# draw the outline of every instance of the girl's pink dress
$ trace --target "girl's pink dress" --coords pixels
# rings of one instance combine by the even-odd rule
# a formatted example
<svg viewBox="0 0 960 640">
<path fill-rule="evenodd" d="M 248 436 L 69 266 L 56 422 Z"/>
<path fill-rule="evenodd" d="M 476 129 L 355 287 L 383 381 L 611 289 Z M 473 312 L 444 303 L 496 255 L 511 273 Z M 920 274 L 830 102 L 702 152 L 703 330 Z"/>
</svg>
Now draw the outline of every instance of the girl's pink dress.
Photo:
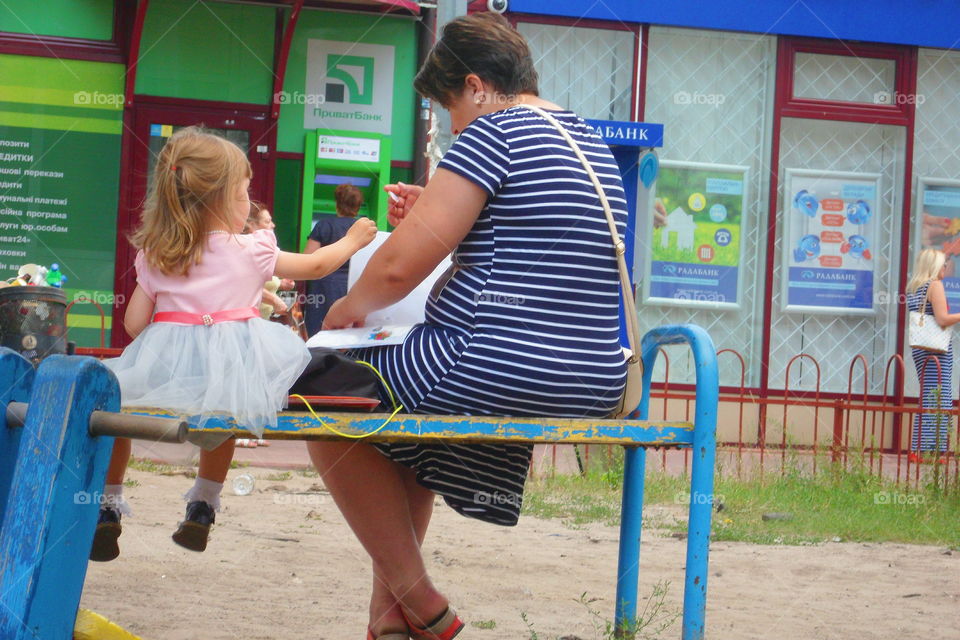
<svg viewBox="0 0 960 640">
<path fill-rule="evenodd" d="M 219 322 L 211 325 L 152 322 L 118 357 L 104 362 L 118 376 L 123 407 L 156 407 L 173 411 L 191 418 L 191 428 L 201 428 L 208 418 L 232 416 L 237 423 L 259 436 L 266 426 L 277 426 L 276 414 L 286 403 L 288 391 L 311 358 L 304 342 L 287 327 L 255 317 L 247 320 Z M 138 285 L 155 303 L 154 313 L 174 311 L 201 314 L 259 306 L 263 283 L 273 275 L 279 251 L 273 231 L 263 230 L 247 235 L 210 233 L 201 262 L 191 268 L 187 276 L 168 276 L 150 266 L 141 250 L 135 261 Z M 224 441 L 220 436 L 212 439 L 190 438 L 208 448 Z"/>
</svg>

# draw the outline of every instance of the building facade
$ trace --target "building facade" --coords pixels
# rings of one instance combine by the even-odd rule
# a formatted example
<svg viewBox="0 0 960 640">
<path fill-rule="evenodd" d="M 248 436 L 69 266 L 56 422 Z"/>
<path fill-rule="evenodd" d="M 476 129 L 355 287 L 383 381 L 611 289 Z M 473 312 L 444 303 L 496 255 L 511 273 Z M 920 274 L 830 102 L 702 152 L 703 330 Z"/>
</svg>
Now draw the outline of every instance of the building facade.
<svg viewBox="0 0 960 640">
<path fill-rule="evenodd" d="M 537 59 L 542 95 L 589 118 L 662 123 L 665 131 L 657 187 L 637 213 L 634 273 L 642 324 L 694 322 L 708 328 L 721 353 L 722 386 L 776 395 L 786 389 L 841 394 L 849 389 L 883 395 L 891 357 L 906 353 L 903 291 L 913 257 L 921 245 L 960 251 L 960 7 L 944 0 L 924 3 L 761 0 L 663 3 L 511 0 L 492 3 L 527 37 Z M 22 0 L 0 8 L 0 59 L 6 95 L 0 110 L 0 272 L 8 277 L 23 262 L 61 262 L 70 295 L 84 294 L 105 308 L 108 328 L 133 286 L 132 253 L 126 238 L 138 219 L 154 155 L 176 127 L 202 123 L 244 146 L 254 166 L 253 196 L 272 207 L 281 246 L 296 251 L 309 228 L 301 212 L 306 132 L 319 128 L 376 132 L 391 138 L 390 179 L 416 182 L 429 173 L 424 158 L 429 109 L 410 88 L 419 60 L 432 42 L 437 12 L 433 5 L 402 0 L 339 2 L 233 2 L 54 0 L 41 4 Z M 70 312 L 71 338 L 91 347 L 99 341 L 100 315 L 88 304 Z M 690 383 L 691 365 L 679 350 L 670 361 L 670 381 Z M 960 311 L 960 279 L 947 278 L 948 299 Z M 371 60 L 336 72 L 330 56 Z M 489 2 L 460 3 L 466 11 L 487 10 Z M 119 347 L 125 338 L 114 331 L 107 341 Z M 907 389 L 917 385 L 908 365 Z"/>
</svg>

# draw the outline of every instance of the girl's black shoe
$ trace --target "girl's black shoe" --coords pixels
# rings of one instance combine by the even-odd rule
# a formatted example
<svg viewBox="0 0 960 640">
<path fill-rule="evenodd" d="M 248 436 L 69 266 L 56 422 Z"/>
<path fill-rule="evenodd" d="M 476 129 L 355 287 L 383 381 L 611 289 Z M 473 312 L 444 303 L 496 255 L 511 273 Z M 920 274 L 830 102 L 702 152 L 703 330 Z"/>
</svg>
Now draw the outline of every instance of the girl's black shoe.
<svg viewBox="0 0 960 640">
<path fill-rule="evenodd" d="M 172 536 L 175 543 L 189 550 L 201 552 L 206 549 L 210 527 L 215 521 L 214 509 L 207 503 L 203 501 L 194 501 L 187 504 L 185 520 L 180 523 L 178 529 Z"/>
<path fill-rule="evenodd" d="M 111 561 L 119 556 L 118 538 L 122 531 L 120 522 L 121 516 L 118 510 L 110 507 L 101 507 L 97 525 L 90 554 L 90 560 L 101 562 Z"/>
</svg>

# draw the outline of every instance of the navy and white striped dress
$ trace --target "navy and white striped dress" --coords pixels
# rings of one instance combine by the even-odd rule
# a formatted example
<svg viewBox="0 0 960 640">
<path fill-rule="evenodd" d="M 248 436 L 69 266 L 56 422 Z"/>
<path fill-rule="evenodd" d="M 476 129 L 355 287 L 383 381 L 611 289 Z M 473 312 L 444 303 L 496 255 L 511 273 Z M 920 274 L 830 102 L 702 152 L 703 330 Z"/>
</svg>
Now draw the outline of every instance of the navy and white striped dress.
<svg viewBox="0 0 960 640">
<path fill-rule="evenodd" d="M 921 390 L 922 408 L 927 409 L 944 409 L 943 413 L 927 413 L 915 416 L 911 440 L 911 451 L 946 451 L 949 430 L 952 420 L 950 412 L 953 403 L 952 390 L 952 374 L 953 352 L 952 340 L 946 354 L 940 354 L 917 348 L 911 348 Z M 909 311 L 919 311 L 931 282 L 927 282 L 912 293 L 907 293 L 906 299 Z M 928 300 L 924 313 L 933 315 L 932 305 Z"/>
<path fill-rule="evenodd" d="M 428 414 L 591 417 L 608 415 L 617 405 L 624 387 L 626 369 L 619 339 L 619 290 L 617 265 L 607 222 L 595 190 L 585 170 L 560 134 L 542 117 L 520 106 L 477 118 L 463 132 L 438 166 L 478 184 L 489 197 L 473 228 L 453 253 L 457 269 L 442 289 L 427 300 L 426 322 L 415 329 L 402 345 L 357 351 L 382 372 L 407 411 Z M 528 445 L 416 444 L 376 444 L 382 453 L 416 471 L 419 483 L 439 494 L 460 514 L 503 525 L 517 524 L 532 447 Z M 604 187 L 622 237 L 626 227 L 626 201 L 617 165 L 605 144 L 581 118 L 569 111 L 552 112 L 580 145 Z"/>
</svg>

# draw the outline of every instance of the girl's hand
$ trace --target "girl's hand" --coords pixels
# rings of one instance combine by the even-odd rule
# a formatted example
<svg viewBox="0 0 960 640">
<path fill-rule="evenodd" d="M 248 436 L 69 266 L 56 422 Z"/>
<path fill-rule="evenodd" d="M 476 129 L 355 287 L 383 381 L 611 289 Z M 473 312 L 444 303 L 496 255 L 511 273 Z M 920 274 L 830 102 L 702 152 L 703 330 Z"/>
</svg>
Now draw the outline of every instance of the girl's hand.
<svg viewBox="0 0 960 640">
<path fill-rule="evenodd" d="M 285 291 L 294 289 L 296 285 L 294 280 L 284 278 L 281 282 L 278 288 Z"/>
<path fill-rule="evenodd" d="M 345 298 L 340 298 L 331 306 L 324 318 L 322 325 L 322 330 L 361 327 L 365 324 L 365 316 L 358 316 L 350 310 Z"/>
<path fill-rule="evenodd" d="M 359 218 L 350 228 L 345 237 L 355 245 L 357 251 L 369 244 L 375 237 L 377 230 L 376 224 L 368 218 Z"/>
<path fill-rule="evenodd" d="M 388 194 L 388 222 L 395 227 L 405 218 L 423 191 L 423 187 L 397 182 L 399 183 L 385 185 L 384 189 Z"/>
</svg>

